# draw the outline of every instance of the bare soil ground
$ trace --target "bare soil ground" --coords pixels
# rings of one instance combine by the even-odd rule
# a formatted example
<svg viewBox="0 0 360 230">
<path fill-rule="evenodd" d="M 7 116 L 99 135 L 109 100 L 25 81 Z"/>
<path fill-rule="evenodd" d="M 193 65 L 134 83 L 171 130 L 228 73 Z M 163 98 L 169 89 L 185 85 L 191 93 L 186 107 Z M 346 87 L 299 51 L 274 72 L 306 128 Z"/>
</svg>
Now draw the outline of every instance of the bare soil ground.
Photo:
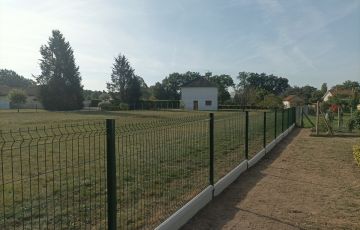
<svg viewBox="0 0 360 230">
<path fill-rule="evenodd" d="M 184 226 L 182 230 L 221 229 L 360 229 L 360 169 L 355 163 L 352 153 L 352 145 L 360 143 L 360 138 L 348 137 L 309 137 L 310 129 L 295 129 L 291 134 L 261 161 L 255 166 L 240 176 L 233 184 L 195 216 L 188 224 Z"/>
</svg>

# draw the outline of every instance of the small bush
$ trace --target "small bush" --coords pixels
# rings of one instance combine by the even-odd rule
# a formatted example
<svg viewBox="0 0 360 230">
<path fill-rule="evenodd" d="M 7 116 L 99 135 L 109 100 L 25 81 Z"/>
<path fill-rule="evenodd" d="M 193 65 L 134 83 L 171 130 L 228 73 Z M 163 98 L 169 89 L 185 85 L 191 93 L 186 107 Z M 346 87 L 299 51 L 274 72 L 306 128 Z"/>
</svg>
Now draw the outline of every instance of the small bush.
<svg viewBox="0 0 360 230">
<path fill-rule="evenodd" d="M 111 109 L 112 105 L 109 101 L 104 101 L 99 103 L 98 102 L 98 107 L 102 110 L 109 110 L 110 107 Z"/>
<path fill-rule="evenodd" d="M 100 106 L 101 110 L 106 111 L 116 111 L 125 110 L 129 110 L 129 108 L 128 104 L 124 103 L 120 103 L 119 105 L 114 105 L 110 102 L 108 101 L 104 101 L 100 103 L 99 104 L 99 108 Z"/>
<path fill-rule="evenodd" d="M 129 105 L 125 103 L 120 103 L 119 106 L 120 110 L 129 110 Z"/>
<path fill-rule="evenodd" d="M 355 129 L 360 130 L 360 111 L 356 111 L 351 119 L 348 120 L 347 125 L 348 129 L 351 131 Z"/>
<path fill-rule="evenodd" d="M 88 106 L 93 107 L 98 107 L 99 106 L 100 108 L 99 103 L 101 103 L 101 100 L 96 99 L 92 99 L 90 102 L 90 105 Z"/>
<path fill-rule="evenodd" d="M 355 145 L 354 147 L 353 145 L 353 152 L 355 160 L 360 168 L 360 147 L 359 145 Z"/>
</svg>

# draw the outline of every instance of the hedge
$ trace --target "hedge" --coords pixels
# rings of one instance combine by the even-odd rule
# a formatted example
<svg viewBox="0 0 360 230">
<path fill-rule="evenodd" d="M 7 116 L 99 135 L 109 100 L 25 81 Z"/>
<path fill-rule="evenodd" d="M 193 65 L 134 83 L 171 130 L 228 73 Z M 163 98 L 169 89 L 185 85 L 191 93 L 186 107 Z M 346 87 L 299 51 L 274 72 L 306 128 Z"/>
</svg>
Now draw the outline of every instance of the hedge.
<svg viewBox="0 0 360 230">
<path fill-rule="evenodd" d="M 360 145 L 356 145 L 354 146 L 353 147 L 353 151 L 354 157 L 359 167 L 360 167 Z"/>
</svg>

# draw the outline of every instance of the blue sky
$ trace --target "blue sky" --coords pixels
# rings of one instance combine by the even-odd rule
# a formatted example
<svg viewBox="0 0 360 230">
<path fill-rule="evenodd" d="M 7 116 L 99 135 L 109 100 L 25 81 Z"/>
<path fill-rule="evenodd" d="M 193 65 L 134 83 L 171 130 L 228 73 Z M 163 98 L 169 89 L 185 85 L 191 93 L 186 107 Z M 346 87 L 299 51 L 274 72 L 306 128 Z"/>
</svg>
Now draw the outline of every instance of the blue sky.
<svg viewBox="0 0 360 230">
<path fill-rule="evenodd" d="M 74 50 L 77 63 L 80 67 L 83 83 L 86 89 L 100 90 L 105 89 L 105 83 L 110 80 L 111 69 L 114 57 L 120 53 L 125 54 L 136 72 L 150 85 L 161 80 L 170 73 L 175 72 L 196 71 L 202 73 L 210 71 L 215 74 L 226 73 L 234 77 L 241 71 L 272 73 L 289 79 L 291 85 L 304 85 L 309 84 L 319 88 L 323 81 L 331 86 L 348 79 L 360 81 L 360 0 L 236 0 L 194 0 L 182 1 L 148 0 L 140 1 L 62 0 L 36 0 L 30 1 L 0 0 L 0 68 L 12 69 L 26 77 L 39 74 L 40 46 L 46 43 L 53 29 L 59 29 L 70 43 Z"/>
</svg>

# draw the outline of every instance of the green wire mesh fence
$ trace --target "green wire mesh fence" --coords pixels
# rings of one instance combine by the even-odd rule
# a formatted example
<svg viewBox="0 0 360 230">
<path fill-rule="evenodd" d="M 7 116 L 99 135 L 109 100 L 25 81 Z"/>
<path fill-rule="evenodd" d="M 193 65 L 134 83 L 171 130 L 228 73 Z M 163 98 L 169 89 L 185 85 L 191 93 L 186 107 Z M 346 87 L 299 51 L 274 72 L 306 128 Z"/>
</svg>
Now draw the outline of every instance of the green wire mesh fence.
<svg viewBox="0 0 360 230">
<path fill-rule="evenodd" d="M 103 121 L 61 125 L 49 127 L 41 127 L 0 132 L 0 229 L 107 229 L 115 226 L 119 229 L 153 229 L 165 220 L 209 185 L 215 183 L 246 159 L 246 151 L 249 159 L 262 149 L 296 121 L 294 108 L 282 111 L 218 112 L 212 117 L 205 113 L 194 116 L 128 124 L 123 124 L 115 120 L 112 133 Z M 112 165 L 108 159 L 115 159 Z M 109 140 L 114 141 L 113 145 L 109 145 Z"/>
</svg>

